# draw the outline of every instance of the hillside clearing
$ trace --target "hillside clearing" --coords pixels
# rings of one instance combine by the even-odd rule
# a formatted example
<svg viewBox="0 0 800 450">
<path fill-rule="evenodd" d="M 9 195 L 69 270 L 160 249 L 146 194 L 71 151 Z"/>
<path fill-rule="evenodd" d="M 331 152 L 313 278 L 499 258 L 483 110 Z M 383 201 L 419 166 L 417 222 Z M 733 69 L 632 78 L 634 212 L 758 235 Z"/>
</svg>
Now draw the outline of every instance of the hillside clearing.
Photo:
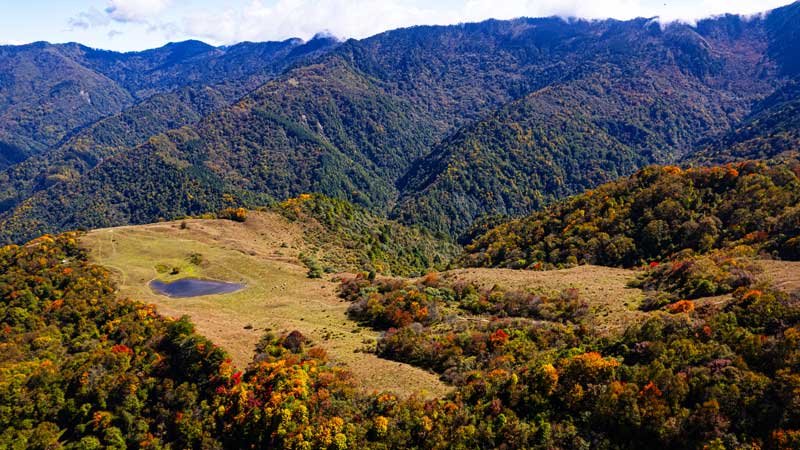
<svg viewBox="0 0 800 450">
<path fill-rule="evenodd" d="M 90 251 L 90 258 L 114 272 L 120 295 L 156 304 L 162 314 L 174 317 L 188 314 L 196 325 L 198 331 L 227 350 L 237 366 L 244 367 L 250 362 L 257 339 L 268 329 L 278 332 L 299 331 L 326 349 L 332 360 L 347 366 L 365 390 L 392 391 L 405 396 L 418 391 L 435 397 L 450 391 L 435 375 L 411 366 L 389 361 L 359 350 L 370 346 L 379 336 L 377 332 L 360 326 L 346 316 L 347 303 L 338 297 L 335 276 L 309 280 L 298 257 L 301 253 L 318 251 L 305 239 L 306 228 L 276 213 L 252 212 L 244 224 L 226 220 L 190 220 L 95 230 L 84 236 L 81 241 Z M 449 281 L 471 281 L 489 289 L 496 284 L 508 289 L 535 289 L 555 291 L 567 288 L 577 288 L 590 307 L 589 324 L 601 334 L 618 333 L 647 314 L 638 310 L 643 294 L 641 290 L 626 286 L 636 275 L 636 271 L 586 265 L 563 270 L 539 271 L 476 268 L 453 270 L 441 273 L 442 279 Z M 168 281 L 188 276 L 204 277 L 247 284 L 243 291 L 223 295 L 175 299 L 156 294 L 147 285 L 152 278 Z M 800 289 L 800 262 L 764 261 L 764 278 L 772 280 L 782 289 L 793 291 Z M 697 300 L 717 309 L 728 297 Z"/>
<path fill-rule="evenodd" d="M 788 261 L 766 260 L 758 261 L 764 269 L 762 279 L 774 284 L 775 287 L 790 293 L 796 293 L 800 294 L 800 261 Z"/>
<path fill-rule="evenodd" d="M 474 282 L 486 288 L 490 288 L 495 284 L 508 289 L 541 289 L 547 291 L 554 291 L 570 288 L 578 289 L 590 308 L 589 319 L 594 327 L 601 333 L 611 333 L 621 331 L 633 321 L 642 319 L 646 314 L 637 309 L 642 298 L 642 291 L 625 285 L 636 276 L 636 271 L 589 265 L 585 265 L 567 269 L 546 271 L 475 268 L 454 270 L 442 273 L 442 278 L 449 281 L 467 281 Z"/>
<path fill-rule="evenodd" d="M 181 221 L 95 230 L 84 236 L 81 242 L 89 249 L 91 260 L 113 270 L 118 286 L 119 295 L 154 303 L 163 315 L 175 317 L 190 315 L 198 331 L 227 350 L 237 366 L 244 367 L 249 363 L 258 340 L 267 328 L 278 332 L 299 331 L 327 350 L 332 360 L 346 366 L 365 390 L 391 391 L 403 395 L 420 392 L 430 396 L 441 396 L 450 390 L 435 375 L 408 365 L 381 359 L 373 354 L 355 351 L 378 337 L 378 333 L 361 327 L 346 317 L 347 304 L 336 295 L 337 282 L 326 279 L 310 279 L 306 277 L 307 270 L 296 258 L 305 249 L 300 228 L 277 214 L 253 213 L 244 224 L 223 220 L 186 220 L 184 229 Z M 167 281 L 187 276 L 195 276 L 244 283 L 248 286 L 241 291 L 223 295 L 173 299 L 153 293 L 146 284 L 155 278 Z"/>
</svg>

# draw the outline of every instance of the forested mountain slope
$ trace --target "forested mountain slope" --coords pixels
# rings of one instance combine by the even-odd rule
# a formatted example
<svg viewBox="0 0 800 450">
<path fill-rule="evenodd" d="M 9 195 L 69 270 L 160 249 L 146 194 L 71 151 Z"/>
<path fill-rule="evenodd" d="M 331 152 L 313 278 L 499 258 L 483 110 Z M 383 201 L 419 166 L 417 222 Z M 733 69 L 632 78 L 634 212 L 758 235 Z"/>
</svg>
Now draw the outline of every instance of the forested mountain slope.
<svg viewBox="0 0 800 450">
<path fill-rule="evenodd" d="M 219 209 L 226 193 L 245 206 L 256 206 L 314 191 L 346 199 L 395 217 L 456 236 L 477 218 L 489 214 L 524 214 L 557 199 L 632 172 L 648 164 L 669 162 L 691 154 L 710 137 L 723 135 L 749 115 L 754 104 L 783 87 L 791 93 L 796 27 L 791 20 L 800 8 L 797 3 L 760 17 L 721 16 L 690 26 L 676 23 L 663 26 L 652 20 L 565 21 L 557 18 L 496 21 L 445 27 L 427 26 L 390 31 L 364 40 L 352 40 L 293 67 L 229 107 L 210 114 L 198 123 L 155 136 L 141 147 L 117 151 L 91 171 L 92 164 L 73 165 L 50 180 L 65 180 L 25 200 L 34 191 L 29 180 L 19 183 L 18 193 L 2 217 L 5 238 L 19 240 L 47 231 L 145 222 Z M 44 165 L 60 166 L 58 154 Z M 35 170 L 37 180 L 52 175 Z M 119 79 L 124 71 L 106 69 Z"/>
<path fill-rule="evenodd" d="M 407 28 L 342 43 L 326 38 L 216 48 L 193 40 L 130 55 L 45 42 L 0 50 L 0 240 L 27 244 L 0 246 L 0 450 L 22 448 L 526 449 L 800 449 L 800 291 L 800 163 L 797 159 L 800 94 L 800 2 L 757 17 L 721 16 L 689 26 L 645 19 L 588 21 L 546 18 Z M 188 278 L 241 283 L 234 293 L 176 299 L 153 291 L 149 282 Z M 460 234 L 470 241 L 462 251 L 448 239 Z M 77 228 L 98 228 L 89 233 L 39 234 Z M 157 303 L 128 301 L 121 293 Z"/>
<path fill-rule="evenodd" d="M 698 151 L 687 155 L 685 162 L 696 164 L 722 163 L 746 159 L 790 159 L 798 157 L 800 149 L 800 83 L 793 81 L 754 106 L 753 110 L 743 121 L 721 137 L 711 137 L 702 142 Z"/>
<path fill-rule="evenodd" d="M 1 168 L 58 146 L 75 131 L 98 120 L 118 113 L 156 94 L 170 92 L 185 86 L 224 84 L 223 92 L 230 101 L 253 89 L 292 63 L 308 55 L 327 50 L 338 43 L 326 38 L 308 43 L 295 39 L 282 42 L 244 43 L 226 48 L 218 48 L 196 41 L 172 43 L 161 48 L 140 52 L 122 53 L 93 49 L 77 44 L 52 44 L 41 42 L 20 46 L 0 46 L 0 159 Z"/>
<path fill-rule="evenodd" d="M 87 261 L 85 250 L 79 249 L 75 234 L 56 237 L 43 237 L 22 247 L 13 246 L 0 248 L 0 321 L 3 325 L 0 371 L 0 441 L 5 448 L 56 448 L 79 449 L 108 447 L 125 448 L 160 442 L 186 446 L 214 442 L 206 433 L 195 434 L 208 408 L 216 386 L 232 373 L 226 354 L 206 339 L 193 333 L 193 326 L 185 320 L 173 321 L 159 316 L 150 305 L 116 297 L 108 271 Z"/>
<path fill-rule="evenodd" d="M 124 55 L 109 52 L 100 54 L 108 58 L 121 59 L 125 56 L 134 61 L 125 66 L 123 61 L 108 62 L 100 67 L 131 86 L 138 86 L 160 82 L 158 90 L 136 91 L 139 96 L 157 92 L 114 115 L 101 119 L 71 133 L 57 147 L 34 155 L 0 172 L 0 213 L 12 208 L 34 193 L 61 181 L 76 179 L 101 161 L 146 142 L 149 137 L 195 122 L 215 111 L 234 102 L 287 66 L 326 52 L 339 44 L 330 38 L 320 37 L 305 43 L 298 40 L 259 44 L 243 43 L 223 51 L 217 49 L 194 56 L 186 49 L 180 53 L 191 60 L 191 64 L 173 55 L 171 66 L 164 65 L 163 49 Z M 88 65 L 101 63 L 103 58 L 84 56 L 82 61 Z M 189 42 L 169 45 L 177 52 L 180 46 L 196 47 L 200 44 Z M 221 64 L 219 70 L 208 71 Z M 162 66 L 152 67 L 158 61 Z M 177 74 L 167 70 L 170 66 Z M 150 66 L 141 68 L 146 62 Z M 161 80 L 156 72 L 163 75 Z"/>
<path fill-rule="evenodd" d="M 19 47 L 0 46 L 0 65 L 3 69 L 0 73 L 0 152 L 0 168 L 22 161 L 32 154 L 42 152 L 55 145 L 71 130 L 118 112 L 133 102 L 131 94 L 121 86 L 103 75 L 83 66 L 62 53 L 58 47 L 43 42 Z"/>
<path fill-rule="evenodd" d="M 459 131 L 434 148 L 430 155 L 416 163 L 403 180 L 403 195 L 394 214 L 405 221 L 422 223 L 444 232 L 459 234 L 477 218 L 489 214 L 521 215 L 555 200 L 628 174 L 652 162 L 666 163 L 693 153 L 702 138 L 724 133 L 750 110 L 750 102 L 771 89 L 763 75 L 775 68 L 764 55 L 768 51 L 767 34 L 757 23 L 745 22 L 735 16 L 701 22 L 695 29 L 674 24 L 662 30 L 658 24 L 643 21 L 618 24 L 614 40 L 607 44 L 613 55 L 603 62 L 586 61 L 570 77 L 503 107 L 486 119 Z M 615 47 L 625 41 L 625 48 Z M 723 154 L 728 144 L 721 144 Z"/>
<path fill-rule="evenodd" d="M 156 94 L 144 101 L 128 108 L 122 112 L 91 124 L 82 129 L 57 148 L 33 156 L 0 172 L 0 212 L 8 210 L 36 192 L 63 181 L 73 180 L 78 178 L 101 161 L 145 142 L 150 136 L 197 121 L 207 114 L 229 104 L 224 94 L 214 87 L 184 87 L 174 92 Z"/>
<path fill-rule="evenodd" d="M 321 192 L 381 209 L 394 195 L 393 187 L 386 182 L 393 158 L 411 157 L 402 153 L 417 139 L 432 139 L 426 131 L 426 122 L 412 115 L 406 101 L 374 87 L 374 83 L 351 69 L 345 61 L 340 61 L 303 67 L 267 84 L 232 107 L 207 117 L 193 127 L 185 127 L 150 139 L 147 144 L 105 161 L 81 178 L 51 187 L 21 204 L 7 223 L 9 233 L 26 233 L 25 228 L 48 229 L 57 223 L 57 227 L 96 227 L 117 224 L 150 222 L 155 217 L 167 218 L 219 210 L 224 206 L 223 195 L 228 194 L 244 205 L 259 206 L 308 192 Z M 391 147 L 378 147 L 365 138 L 362 127 L 380 127 L 380 138 Z M 289 108 L 299 117 L 290 118 L 280 113 Z M 399 117 L 394 123 L 386 122 L 393 114 Z M 422 142 L 417 147 L 417 155 L 425 148 Z M 373 147 L 374 153 L 362 152 Z"/>
<path fill-rule="evenodd" d="M 717 249 L 726 249 L 741 245 L 751 246 L 757 251 L 792 260 L 800 260 L 800 164 L 768 166 L 754 161 L 723 166 L 685 170 L 670 166 L 646 168 L 631 176 L 559 202 L 529 216 L 502 224 L 478 237 L 468 245 L 462 263 L 471 266 L 533 268 L 583 263 L 624 266 L 663 261 L 686 249 L 702 253 Z"/>
</svg>

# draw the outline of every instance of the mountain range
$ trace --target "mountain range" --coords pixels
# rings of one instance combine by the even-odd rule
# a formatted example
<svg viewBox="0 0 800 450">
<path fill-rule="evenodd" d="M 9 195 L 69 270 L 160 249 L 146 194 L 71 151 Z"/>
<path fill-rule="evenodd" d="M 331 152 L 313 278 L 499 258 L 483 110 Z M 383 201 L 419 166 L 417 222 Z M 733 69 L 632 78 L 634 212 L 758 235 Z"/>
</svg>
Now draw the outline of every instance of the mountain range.
<svg viewBox="0 0 800 450">
<path fill-rule="evenodd" d="M 800 448 L 800 52 L 800 1 L 758 16 L 716 16 L 691 25 L 650 19 L 590 21 L 552 17 L 398 29 L 360 40 L 339 41 L 328 36 L 217 47 L 189 40 L 142 52 L 116 53 L 73 44 L 0 45 L 0 449 L 178 449 L 622 449 L 784 450 Z"/>
<path fill-rule="evenodd" d="M 73 44 L 55 45 L 44 43 L 0 47 L 0 220 L 4 241 L 22 241 L 46 232 L 149 222 L 216 211 L 233 203 L 249 207 L 271 204 L 307 192 L 318 192 L 364 206 L 375 212 L 456 238 L 481 217 L 496 215 L 518 216 L 657 162 L 698 165 L 756 158 L 782 158 L 796 156 L 800 31 L 800 2 L 751 18 L 729 15 L 703 20 L 692 26 L 649 19 L 587 21 L 556 18 L 520 19 L 448 26 L 420 26 L 386 32 L 366 39 L 341 42 L 321 35 L 307 43 L 297 39 L 268 43 L 244 43 L 222 49 L 192 40 L 138 53 L 113 53 Z"/>
</svg>

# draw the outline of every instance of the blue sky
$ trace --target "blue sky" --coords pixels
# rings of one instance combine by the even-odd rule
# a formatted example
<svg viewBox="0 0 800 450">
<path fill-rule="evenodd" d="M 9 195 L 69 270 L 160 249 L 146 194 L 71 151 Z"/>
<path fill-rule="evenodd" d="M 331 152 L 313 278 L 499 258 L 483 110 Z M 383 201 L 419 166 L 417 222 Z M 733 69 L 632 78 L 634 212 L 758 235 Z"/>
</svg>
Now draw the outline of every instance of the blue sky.
<svg viewBox="0 0 800 450">
<path fill-rule="evenodd" d="M 80 42 L 93 47 L 123 51 L 138 50 L 160 46 L 168 42 L 195 38 L 217 45 L 245 41 L 281 40 L 291 37 L 309 38 L 319 31 L 327 31 L 341 38 L 362 38 L 390 29 L 418 24 L 448 24 L 477 21 L 492 18 L 505 19 L 522 16 L 534 17 L 556 15 L 567 17 L 598 18 L 612 17 L 622 19 L 659 16 L 664 21 L 680 20 L 692 23 L 696 19 L 726 12 L 752 14 L 788 4 L 789 0 L 473 0 L 228 0 L 0 0 L 0 43 L 19 44 L 42 40 L 53 42 Z"/>
</svg>

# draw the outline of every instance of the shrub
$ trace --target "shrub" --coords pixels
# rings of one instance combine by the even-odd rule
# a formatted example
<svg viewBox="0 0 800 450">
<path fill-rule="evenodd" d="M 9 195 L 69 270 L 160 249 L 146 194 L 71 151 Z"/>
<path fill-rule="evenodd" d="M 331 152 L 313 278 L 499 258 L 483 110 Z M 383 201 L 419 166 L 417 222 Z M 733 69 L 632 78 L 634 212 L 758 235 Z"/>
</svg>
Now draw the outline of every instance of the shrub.
<svg viewBox="0 0 800 450">
<path fill-rule="evenodd" d="M 308 268 L 307 274 L 308 278 L 321 278 L 323 273 L 323 269 L 317 260 L 312 256 L 301 253 L 299 256 L 299 258 L 304 265 Z"/>
<path fill-rule="evenodd" d="M 221 219 L 225 219 L 234 221 L 239 222 L 245 222 L 247 218 L 247 209 L 240 207 L 238 208 L 227 208 L 220 212 L 217 216 Z"/>
<path fill-rule="evenodd" d="M 689 313 L 695 310 L 695 305 L 693 301 L 689 300 L 680 300 L 668 306 L 668 311 L 673 314 L 685 313 Z"/>
<path fill-rule="evenodd" d="M 671 294 L 676 298 L 694 299 L 704 297 L 730 293 L 739 288 L 752 285 L 762 269 L 753 258 L 755 253 L 750 247 L 738 247 L 734 249 L 723 251 L 716 251 L 706 255 L 698 255 L 691 252 L 679 254 L 671 262 L 655 265 L 650 265 L 631 285 L 642 288 L 647 291 L 663 291 Z"/>
</svg>

